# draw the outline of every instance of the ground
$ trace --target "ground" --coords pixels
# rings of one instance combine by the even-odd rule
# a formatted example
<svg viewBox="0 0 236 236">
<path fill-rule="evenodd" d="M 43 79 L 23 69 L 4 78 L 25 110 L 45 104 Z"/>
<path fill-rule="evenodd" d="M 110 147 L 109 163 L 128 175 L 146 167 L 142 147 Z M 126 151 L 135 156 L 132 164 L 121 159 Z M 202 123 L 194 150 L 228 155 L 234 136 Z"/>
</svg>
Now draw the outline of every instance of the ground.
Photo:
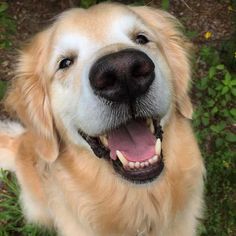
<svg viewBox="0 0 236 236">
<path fill-rule="evenodd" d="M 195 45 L 204 44 L 220 44 L 221 41 L 229 38 L 233 31 L 232 15 L 235 11 L 230 10 L 230 6 L 229 1 L 203 0 L 196 1 L 194 0 L 170 0 L 170 6 L 168 10 L 178 18 L 186 28 L 186 32 L 189 32 Z M 16 21 L 17 27 L 16 33 L 11 37 L 13 45 L 9 50 L 1 50 L 0 59 L 0 80 L 8 80 L 12 78 L 15 64 L 14 63 L 17 53 L 16 49 L 19 49 L 26 40 L 30 38 L 33 34 L 39 31 L 51 22 L 52 18 L 60 12 L 74 5 L 80 1 L 58 0 L 60 1 L 52 0 L 23 0 L 19 1 L 8 1 L 9 5 L 9 15 Z M 151 2 L 147 0 L 145 4 L 153 6 L 161 7 L 161 1 L 155 0 Z M 212 35 L 207 39 L 203 36 L 208 32 Z M 128 1 L 119 1 L 123 3 Z"/>
<path fill-rule="evenodd" d="M 236 16 L 236 0 L 160 0 L 144 0 L 145 4 L 156 7 L 164 8 L 174 15 L 181 21 L 185 28 L 186 35 L 192 40 L 194 47 L 193 73 L 194 81 L 202 80 L 208 75 L 213 67 L 217 70 L 222 70 L 220 66 L 207 63 L 207 57 L 211 56 L 210 60 L 215 61 L 214 55 L 218 56 L 220 55 L 201 49 L 214 46 L 219 52 L 229 38 L 230 39 L 235 32 L 235 22 L 232 18 Z M 12 79 L 14 75 L 14 69 L 18 51 L 26 40 L 49 24 L 55 15 L 64 10 L 77 4 L 85 6 L 89 2 L 96 2 L 96 0 L 20 0 L 18 1 L 14 0 L 4 1 L 0 0 L 0 2 L 7 2 L 9 7 L 7 12 L 15 22 L 16 26 L 16 32 L 9 38 L 12 45 L 8 48 L 0 48 L 0 81 L 8 81 Z M 235 192 L 231 186 L 234 172 L 232 170 L 236 166 L 231 163 L 232 155 L 227 159 L 220 158 L 219 150 L 212 148 L 212 139 L 219 136 L 213 135 L 209 138 L 206 134 L 202 132 L 201 137 L 205 138 L 205 147 L 201 149 L 204 153 L 207 149 L 208 154 L 217 153 L 216 157 L 212 156 L 207 159 L 205 153 L 202 154 L 205 158 L 208 172 L 207 194 L 207 207 L 210 211 L 204 226 L 201 230 L 201 235 L 231 236 L 236 235 L 235 228 L 235 222 L 231 207 Z M 212 129 L 220 122 L 219 115 L 217 116 L 210 114 L 210 110 L 204 113 L 200 110 L 200 117 L 208 112 L 210 115 L 210 120 L 215 125 Z M 198 97 L 198 92 L 204 84 L 196 87 L 194 82 L 192 88 L 193 100 Z M 230 96 L 228 103 L 222 104 L 231 112 L 233 102 Z M 205 126 L 198 124 L 197 127 L 204 127 L 208 133 L 207 129 L 209 120 L 205 119 L 203 122 Z M 235 133 L 236 125 L 231 122 L 227 127 Z M 119 0 L 124 3 L 143 2 L 142 0 L 130 1 Z M 216 80 L 219 79 L 223 72 L 216 73 Z M 236 68 L 231 67 L 232 73 L 236 73 Z M 203 88 L 203 94 L 207 96 L 206 88 Z M 235 55 L 236 59 L 236 48 L 231 50 Z M 0 116 L 4 115 L 0 108 Z M 2 185 L 0 181 L 0 195 Z M 221 170 L 217 169 L 222 164 Z M 204 61 L 199 55 L 203 55 Z M 225 69 L 225 75 L 229 72 Z M 194 101 L 195 105 L 200 103 Z M 203 103 L 205 104 L 204 98 L 202 98 Z M 202 106 L 203 110 L 207 108 Z M 221 59 L 219 63 L 223 63 Z M 201 93 L 199 97 L 203 97 Z"/>
</svg>

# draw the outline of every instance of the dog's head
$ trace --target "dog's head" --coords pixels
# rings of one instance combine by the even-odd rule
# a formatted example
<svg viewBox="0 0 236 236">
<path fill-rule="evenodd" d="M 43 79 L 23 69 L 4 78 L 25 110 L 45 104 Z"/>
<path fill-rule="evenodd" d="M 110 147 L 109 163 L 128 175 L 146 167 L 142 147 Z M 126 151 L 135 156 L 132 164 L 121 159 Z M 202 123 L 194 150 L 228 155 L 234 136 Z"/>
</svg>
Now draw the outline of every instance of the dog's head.
<svg viewBox="0 0 236 236">
<path fill-rule="evenodd" d="M 134 182 L 146 182 L 155 179 L 161 172 L 164 167 L 161 148 L 162 132 L 172 113 L 178 112 L 187 118 L 191 117 L 192 110 L 187 91 L 190 74 L 187 52 L 189 45 L 177 29 L 178 25 L 174 17 L 162 11 L 146 7 L 132 7 L 110 4 L 101 4 L 87 10 L 73 9 L 62 13 L 50 27 L 36 36 L 21 54 L 16 79 L 6 101 L 17 113 L 22 122 L 35 133 L 35 141 L 38 153 L 43 158 L 49 161 L 55 160 L 58 155 L 59 146 L 58 137 L 63 140 L 79 147 L 84 146 L 94 152 L 97 157 L 106 158 L 117 172 L 125 178 Z"/>
</svg>

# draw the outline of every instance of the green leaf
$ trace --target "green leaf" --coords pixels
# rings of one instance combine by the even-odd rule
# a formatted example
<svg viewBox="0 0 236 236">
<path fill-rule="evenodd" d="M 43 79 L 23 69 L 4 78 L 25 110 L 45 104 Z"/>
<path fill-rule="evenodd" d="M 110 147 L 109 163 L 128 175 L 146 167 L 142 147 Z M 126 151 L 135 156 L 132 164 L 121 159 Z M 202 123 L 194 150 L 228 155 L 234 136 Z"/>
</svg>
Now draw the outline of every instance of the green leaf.
<svg viewBox="0 0 236 236">
<path fill-rule="evenodd" d="M 4 2 L 2 3 L 0 3 L 0 14 L 5 11 L 8 9 L 8 4 Z M 1 16 L 2 15 L 0 15 L 0 16 Z"/>
<path fill-rule="evenodd" d="M 222 147 L 222 145 L 224 142 L 224 140 L 222 138 L 217 138 L 215 142 L 217 148 L 218 146 L 218 149 L 221 145 Z"/>
<path fill-rule="evenodd" d="M 207 89 L 209 96 L 210 94 L 213 99 L 216 95 L 217 94 L 215 90 L 209 87 L 208 90 Z"/>
<path fill-rule="evenodd" d="M 227 141 L 232 143 L 236 142 L 236 135 L 230 132 L 228 132 L 225 138 Z"/>
<path fill-rule="evenodd" d="M 226 67 L 222 64 L 220 64 L 215 67 L 217 68 L 215 69 L 222 70 Z"/>
<path fill-rule="evenodd" d="M 197 88 L 201 90 L 205 90 L 208 86 L 208 79 L 209 78 L 205 77 L 204 78 L 203 77 L 197 85 Z"/>
<path fill-rule="evenodd" d="M 211 110 L 211 114 L 213 114 L 213 115 L 218 112 L 218 108 L 216 107 L 215 107 Z"/>
<path fill-rule="evenodd" d="M 211 99 L 211 100 L 208 101 L 207 104 L 209 107 L 213 107 L 215 105 L 215 101 Z"/>
<path fill-rule="evenodd" d="M 227 87 L 223 87 L 222 91 L 221 92 L 222 95 L 226 94 L 229 90 L 229 88 Z"/>
<path fill-rule="evenodd" d="M 86 9 L 93 5 L 97 3 L 97 1 L 95 0 L 81 0 L 80 2 L 80 6 L 83 8 L 87 8 Z"/>
<path fill-rule="evenodd" d="M 7 82 L 5 81 L 1 81 L 0 79 L 0 98 L 1 100 L 4 96 L 7 86 Z"/>
<path fill-rule="evenodd" d="M 189 38 L 192 39 L 198 36 L 198 32 L 196 31 L 188 31 L 184 34 Z"/>
<path fill-rule="evenodd" d="M 167 11 L 169 8 L 169 4 L 170 6 L 169 1 L 170 0 L 162 0 L 161 5 L 162 9 L 163 9 Z"/>
<path fill-rule="evenodd" d="M 231 81 L 231 75 L 228 71 L 225 75 L 225 77 L 224 77 L 226 81 Z"/>
<path fill-rule="evenodd" d="M 235 118 L 236 116 L 236 108 L 232 108 L 230 111 L 230 114 L 234 116 Z"/>
<path fill-rule="evenodd" d="M 209 78 L 213 78 L 216 73 L 216 66 L 215 68 L 214 66 L 210 68 L 209 73 Z"/>
<path fill-rule="evenodd" d="M 231 85 L 234 86 L 236 85 L 236 78 L 233 77 L 233 80 L 231 81 Z"/>
<path fill-rule="evenodd" d="M 222 123 L 215 125 L 211 125 L 210 128 L 213 132 L 218 133 L 219 133 L 224 129 L 226 125 L 223 123 Z"/>
<path fill-rule="evenodd" d="M 205 117 L 202 117 L 201 119 L 204 126 L 208 126 L 209 122 L 209 118 Z"/>
<path fill-rule="evenodd" d="M 236 96 L 236 89 L 231 89 L 231 92 L 233 96 Z"/>
</svg>

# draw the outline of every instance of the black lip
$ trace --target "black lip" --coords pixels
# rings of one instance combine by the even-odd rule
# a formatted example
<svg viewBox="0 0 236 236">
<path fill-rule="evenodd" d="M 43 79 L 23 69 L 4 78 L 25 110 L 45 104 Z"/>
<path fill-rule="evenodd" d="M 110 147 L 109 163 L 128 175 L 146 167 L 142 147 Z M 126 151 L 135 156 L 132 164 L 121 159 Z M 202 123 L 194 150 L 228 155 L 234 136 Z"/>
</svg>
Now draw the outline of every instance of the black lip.
<svg viewBox="0 0 236 236">
<path fill-rule="evenodd" d="M 104 146 L 101 142 L 99 138 L 89 136 L 80 131 L 79 130 L 80 135 L 87 141 L 94 153 L 98 158 L 103 158 L 107 160 L 113 167 L 116 172 L 117 173 L 123 178 L 133 183 L 138 184 L 143 184 L 148 182 L 152 182 L 154 180 L 159 176 L 162 171 L 164 167 L 163 157 L 162 150 L 161 153 L 161 157 L 159 161 L 147 167 L 138 169 L 132 169 L 132 170 L 124 168 L 122 164 L 119 160 L 118 157 L 115 161 L 110 158 L 110 150 Z M 163 132 L 158 120 L 153 119 L 154 123 L 155 132 L 154 134 L 156 138 L 160 138 L 161 142 L 162 140 L 162 136 Z"/>
</svg>

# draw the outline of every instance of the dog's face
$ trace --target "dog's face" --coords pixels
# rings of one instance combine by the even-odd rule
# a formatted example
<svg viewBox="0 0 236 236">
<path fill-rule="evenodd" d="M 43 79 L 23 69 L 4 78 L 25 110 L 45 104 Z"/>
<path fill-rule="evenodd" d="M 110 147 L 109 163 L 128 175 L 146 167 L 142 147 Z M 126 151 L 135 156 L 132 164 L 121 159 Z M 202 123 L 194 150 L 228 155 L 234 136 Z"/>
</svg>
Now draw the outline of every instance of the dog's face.
<svg viewBox="0 0 236 236">
<path fill-rule="evenodd" d="M 37 129 L 40 134 L 44 133 L 46 139 L 54 139 L 49 146 L 57 146 L 55 139 L 57 131 L 61 138 L 79 147 L 82 145 L 94 152 L 98 158 L 106 158 L 116 172 L 129 181 L 140 183 L 151 181 L 159 175 L 164 167 L 161 147 L 162 133 L 169 118 L 177 109 L 186 117 L 191 116 L 191 107 L 187 93 L 187 86 L 189 78 L 189 71 L 184 42 L 174 26 L 173 18 L 163 12 L 141 7 L 132 8 L 120 5 L 97 5 L 87 10 L 76 9 L 70 10 L 60 15 L 52 26 L 37 36 L 27 51 L 23 53 L 19 69 L 19 74 L 25 73 L 26 68 L 34 85 L 29 85 L 29 78 L 26 87 L 40 86 L 41 92 L 32 92 L 31 99 L 35 99 L 35 104 L 22 104 L 29 100 L 29 94 L 20 102 L 28 112 L 19 115 L 23 121 L 30 126 Z M 38 115 L 36 106 L 42 107 Z"/>
<path fill-rule="evenodd" d="M 53 113 L 66 128 L 68 137 L 77 144 L 81 144 L 82 138 L 86 140 L 97 155 L 111 159 L 116 170 L 128 179 L 136 181 L 144 181 L 151 180 L 159 174 L 163 166 L 160 147 L 160 132 L 156 132 L 159 125 L 159 120 L 165 117 L 170 109 L 171 99 L 171 85 L 169 79 L 169 73 L 165 61 L 158 48 L 153 31 L 131 10 L 121 7 L 116 7 L 105 10 L 95 8 L 88 11 L 74 10 L 61 17 L 53 33 L 53 40 L 48 63 L 52 72 L 52 87 L 51 92 Z"/>
</svg>

